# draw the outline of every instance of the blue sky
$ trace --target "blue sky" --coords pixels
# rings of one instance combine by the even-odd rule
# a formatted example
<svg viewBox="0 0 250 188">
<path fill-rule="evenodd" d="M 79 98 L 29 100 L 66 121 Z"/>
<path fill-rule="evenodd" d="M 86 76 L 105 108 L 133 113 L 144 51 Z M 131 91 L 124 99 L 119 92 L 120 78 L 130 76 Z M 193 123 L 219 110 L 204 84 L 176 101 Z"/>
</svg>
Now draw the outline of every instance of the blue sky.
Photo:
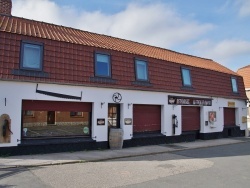
<svg viewBox="0 0 250 188">
<path fill-rule="evenodd" d="M 139 42 L 193 55 L 211 59 L 235 71 L 240 68 L 250 64 L 250 0 L 151 0 L 13 0 L 13 15 L 71 27 Z"/>
</svg>

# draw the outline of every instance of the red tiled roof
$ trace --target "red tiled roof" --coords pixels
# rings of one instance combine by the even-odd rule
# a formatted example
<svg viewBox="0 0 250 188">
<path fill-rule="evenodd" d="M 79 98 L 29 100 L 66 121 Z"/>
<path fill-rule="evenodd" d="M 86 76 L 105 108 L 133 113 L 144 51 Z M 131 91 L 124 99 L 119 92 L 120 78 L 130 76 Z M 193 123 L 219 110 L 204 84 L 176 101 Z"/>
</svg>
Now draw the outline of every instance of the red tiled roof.
<svg viewBox="0 0 250 188">
<path fill-rule="evenodd" d="M 229 74 L 237 75 L 238 74 L 229 69 L 212 60 L 189 55 L 180 53 L 165 49 L 131 41 L 103 35 L 66 27 L 27 19 L 16 17 L 10 16 L 0 15 L 0 31 L 5 32 L 36 37 L 59 41 L 67 42 L 77 44 L 98 47 L 113 50 L 134 54 L 148 57 L 163 60 L 181 64 L 191 66 L 212 70 Z"/>
<path fill-rule="evenodd" d="M 246 88 L 250 88 L 250 65 L 243 67 L 238 70 L 237 73 L 242 76 L 244 81 L 245 87 Z"/>
</svg>

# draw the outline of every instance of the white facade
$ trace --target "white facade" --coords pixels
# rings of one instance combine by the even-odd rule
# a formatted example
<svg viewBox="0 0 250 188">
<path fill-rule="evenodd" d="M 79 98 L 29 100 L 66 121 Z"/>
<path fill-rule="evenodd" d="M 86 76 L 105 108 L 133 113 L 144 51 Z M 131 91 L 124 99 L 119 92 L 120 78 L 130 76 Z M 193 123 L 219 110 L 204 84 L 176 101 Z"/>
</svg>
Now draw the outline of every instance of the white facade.
<svg viewBox="0 0 250 188">
<path fill-rule="evenodd" d="M 130 90 L 116 89 L 66 85 L 48 84 L 38 84 L 38 89 L 63 94 L 77 96 L 81 96 L 82 91 L 82 97 L 81 101 L 59 98 L 36 93 L 37 83 L 23 82 L 1 81 L 0 86 L 1 90 L 0 95 L 0 115 L 5 114 L 9 114 L 11 121 L 11 129 L 13 133 L 10 143 L 0 144 L 0 147 L 16 146 L 20 143 L 21 137 L 21 120 L 22 100 L 35 100 L 58 101 L 90 102 L 92 103 L 92 138 L 97 141 L 108 141 L 108 103 L 114 103 L 112 97 L 114 93 L 118 92 L 122 95 L 122 99 L 120 103 L 121 113 L 121 118 L 120 125 L 124 132 L 124 141 L 133 138 L 133 125 L 124 125 L 124 118 L 133 118 L 133 104 L 144 104 L 161 105 L 161 134 L 168 136 L 173 136 L 172 132 L 172 116 L 173 114 L 177 115 L 178 122 L 178 126 L 176 129 L 175 135 L 179 135 L 182 133 L 181 112 L 181 105 L 168 105 L 168 95 L 202 98 L 212 98 L 212 106 L 200 106 L 200 116 L 201 122 L 200 133 L 222 132 L 224 121 L 223 108 L 228 106 L 228 102 L 231 102 L 235 104 L 236 125 L 240 127 L 241 130 L 245 130 L 247 126 L 247 123 L 242 123 L 242 119 L 247 116 L 247 110 L 245 100 L 237 100 L 221 98 L 211 96 L 183 95 L 175 93 L 153 92 L 148 91 Z M 216 122 L 205 124 L 208 119 L 208 111 L 215 111 L 217 114 Z M 97 118 L 105 118 L 106 121 L 105 126 L 97 126 Z"/>
</svg>

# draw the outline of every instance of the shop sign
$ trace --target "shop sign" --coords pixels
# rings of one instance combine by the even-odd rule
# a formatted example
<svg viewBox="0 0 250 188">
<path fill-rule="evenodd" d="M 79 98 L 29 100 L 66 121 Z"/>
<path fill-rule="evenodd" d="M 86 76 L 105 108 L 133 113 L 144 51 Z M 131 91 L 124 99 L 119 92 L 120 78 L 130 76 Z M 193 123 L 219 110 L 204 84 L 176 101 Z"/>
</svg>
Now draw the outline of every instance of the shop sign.
<svg viewBox="0 0 250 188">
<path fill-rule="evenodd" d="M 172 96 L 168 96 L 168 104 L 173 105 L 191 105 L 208 106 L 212 106 L 212 99 L 195 98 L 187 97 Z"/>
<path fill-rule="evenodd" d="M 132 118 L 125 118 L 124 120 L 124 124 L 127 125 L 132 125 Z"/>
<path fill-rule="evenodd" d="M 105 119 L 104 118 L 101 118 L 97 119 L 97 125 L 105 125 Z"/>
<path fill-rule="evenodd" d="M 247 117 L 246 116 L 242 116 L 242 123 L 247 123 Z"/>
<path fill-rule="evenodd" d="M 228 101 L 228 107 L 235 107 L 235 102 L 232 102 Z"/>
</svg>

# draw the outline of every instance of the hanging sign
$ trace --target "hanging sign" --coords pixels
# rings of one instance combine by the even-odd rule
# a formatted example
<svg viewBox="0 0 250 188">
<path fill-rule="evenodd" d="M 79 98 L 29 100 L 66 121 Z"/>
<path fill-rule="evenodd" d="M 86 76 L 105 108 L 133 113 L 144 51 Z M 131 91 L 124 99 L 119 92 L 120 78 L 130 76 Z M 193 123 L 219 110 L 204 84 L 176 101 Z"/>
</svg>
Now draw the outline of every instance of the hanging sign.
<svg viewBox="0 0 250 188">
<path fill-rule="evenodd" d="M 187 97 L 173 96 L 168 96 L 168 104 L 173 105 L 191 105 L 208 106 L 212 106 L 212 99 L 196 98 Z"/>
</svg>

